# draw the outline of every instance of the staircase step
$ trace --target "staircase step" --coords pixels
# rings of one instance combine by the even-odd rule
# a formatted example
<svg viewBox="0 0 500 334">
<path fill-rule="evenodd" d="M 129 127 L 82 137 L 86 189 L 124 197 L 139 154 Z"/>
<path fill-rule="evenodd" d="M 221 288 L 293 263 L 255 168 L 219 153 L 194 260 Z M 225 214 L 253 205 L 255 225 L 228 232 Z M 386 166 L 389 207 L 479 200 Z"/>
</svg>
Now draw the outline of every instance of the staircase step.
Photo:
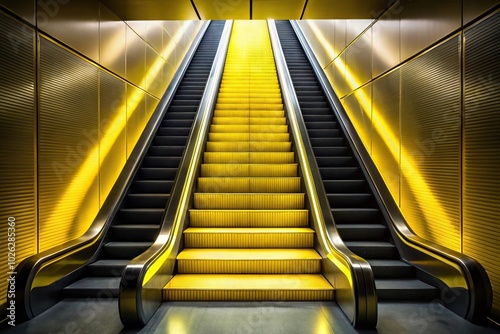
<svg viewBox="0 0 500 334">
<path fill-rule="evenodd" d="M 414 267 L 407 263 L 400 260 L 388 260 L 370 259 L 368 261 L 373 271 L 375 278 L 409 278 L 414 277 L 415 271 Z"/>
<path fill-rule="evenodd" d="M 190 227 L 184 231 L 185 242 L 186 248 L 312 248 L 314 245 L 314 231 L 309 228 L 198 228 Z"/>
<path fill-rule="evenodd" d="M 239 117 L 231 116 L 223 117 L 217 116 L 212 118 L 212 124 L 217 125 L 277 125 L 287 125 L 286 117 Z"/>
<path fill-rule="evenodd" d="M 197 209 L 300 209 L 304 208 L 305 202 L 305 193 L 194 193 L 194 207 Z"/>
<path fill-rule="evenodd" d="M 201 164 L 201 176 L 204 177 L 230 176 L 239 177 L 282 177 L 293 177 L 298 175 L 298 165 L 294 163 L 284 164 L 238 164 L 234 163 L 220 164 L 215 164 Z"/>
<path fill-rule="evenodd" d="M 258 164 L 290 164 L 295 162 L 294 152 L 204 152 L 204 163 L 209 164 L 213 163 L 218 164 L 230 163 L 231 164 L 251 164 L 249 163 Z"/>
<path fill-rule="evenodd" d="M 182 300 L 198 300 L 241 301 L 260 300 L 258 301 L 270 300 L 274 301 L 311 300 L 333 300 L 334 294 L 334 289 L 330 284 L 322 275 L 304 274 L 269 275 L 253 274 L 248 275 L 242 274 L 238 275 L 220 274 L 181 274 L 173 277 L 171 281 L 165 286 L 163 296 L 165 301 Z"/>
<path fill-rule="evenodd" d="M 321 256 L 313 249 L 223 249 L 219 248 L 207 249 L 201 249 L 189 248 L 184 250 L 177 256 L 179 273 L 228 273 L 243 274 L 247 273 L 256 274 L 264 273 L 269 274 L 296 274 L 317 273 L 321 273 Z"/>
<path fill-rule="evenodd" d="M 346 241 L 345 244 L 351 251 L 363 258 L 368 259 L 394 259 L 398 254 L 397 250 L 395 246 L 387 242 L 375 241 Z"/>
<path fill-rule="evenodd" d="M 86 277 L 68 286 L 63 289 L 63 296 L 66 298 L 109 298 L 118 297 L 119 293 L 119 286 L 121 277 Z"/>
<path fill-rule="evenodd" d="M 396 300 L 429 301 L 439 297 L 439 291 L 437 288 L 416 279 L 375 279 L 375 283 L 378 300 Z"/>
<path fill-rule="evenodd" d="M 226 193 L 232 192 L 239 193 L 296 193 L 300 191 L 301 187 L 301 178 L 297 177 L 200 177 L 198 180 L 198 191 L 206 193 L 217 193 L 221 192 Z"/>
<path fill-rule="evenodd" d="M 87 269 L 90 275 L 94 276 L 109 277 L 121 277 L 122 273 L 125 268 L 131 261 L 127 259 L 115 260 L 117 259 L 101 259 L 87 266 Z"/>
<path fill-rule="evenodd" d="M 235 133 L 233 132 L 242 133 L 288 133 L 288 125 L 210 125 L 210 132 L 217 133 Z"/>
<path fill-rule="evenodd" d="M 209 133 L 208 141 L 213 142 L 239 142 L 243 141 L 260 142 L 286 142 L 290 141 L 290 135 L 287 133 Z"/>
<path fill-rule="evenodd" d="M 206 145 L 206 152 L 291 152 L 291 142 L 266 142 L 258 141 L 260 142 L 246 141 L 222 142 L 218 141 L 214 142 L 208 141 Z"/>
<path fill-rule="evenodd" d="M 308 218 L 308 210 L 208 210 L 190 209 L 190 226 L 193 227 L 307 227 L 309 223 Z"/>
</svg>

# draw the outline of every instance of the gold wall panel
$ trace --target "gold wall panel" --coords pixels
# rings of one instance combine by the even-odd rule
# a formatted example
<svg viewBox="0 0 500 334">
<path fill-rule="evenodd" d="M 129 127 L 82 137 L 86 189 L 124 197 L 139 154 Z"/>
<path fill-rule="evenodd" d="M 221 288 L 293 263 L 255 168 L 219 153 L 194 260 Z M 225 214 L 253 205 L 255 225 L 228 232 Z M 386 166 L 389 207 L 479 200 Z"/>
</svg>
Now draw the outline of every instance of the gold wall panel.
<svg viewBox="0 0 500 334">
<path fill-rule="evenodd" d="M 126 84 L 118 78 L 104 71 L 100 71 L 100 98 L 99 103 L 100 107 L 99 118 L 99 142 L 100 148 L 99 152 L 100 172 L 100 206 L 104 202 L 125 164 L 127 155 L 126 148 Z"/>
<path fill-rule="evenodd" d="M 127 158 L 128 158 L 141 134 L 146 123 L 145 108 L 146 107 L 145 98 L 146 93 L 142 90 L 134 86 L 127 84 L 127 122 L 126 127 L 127 149 Z"/>
<path fill-rule="evenodd" d="M 392 195 L 399 206 L 400 180 L 400 110 L 399 106 L 400 102 L 399 98 L 400 94 L 400 70 L 396 69 L 373 82 L 372 115 L 372 157 Z"/>
<path fill-rule="evenodd" d="M 461 251 L 460 178 L 461 86 L 460 71 L 460 39 L 456 36 L 402 66 L 401 73 L 401 109 L 402 147 L 401 170 L 402 174 L 401 193 L 401 209 L 410 226 L 422 237 L 457 251 Z"/>
<path fill-rule="evenodd" d="M 500 45 L 498 41 L 498 32 L 500 28 L 500 14 L 498 10 L 494 15 L 465 31 L 465 75 L 463 141 L 463 251 L 480 261 L 487 271 L 494 290 L 493 303 L 493 313 L 496 319 L 500 319 L 500 268 L 498 264 L 498 259 L 500 252 L 500 233 L 498 219 L 500 212 L 500 117 L 499 109 L 500 101 L 500 93 L 498 89 L 500 70 L 498 55 L 500 51 Z"/>
<path fill-rule="evenodd" d="M 194 5 L 195 5 L 202 20 L 247 20 L 251 19 L 250 12 L 250 0 L 220 0 L 216 1 L 208 0 L 193 0 Z"/>
<path fill-rule="evenodd" d="M 0 107 L 0 232 L 1 240 L 0 255 L 2 259 L 0 266 L 0 306 L 6 302 L 7 292 L 7 272 L 13 271 L 8 266 L 8 231 L 8 219 L 12 216 L 15 220 L 15 239 L 16 245 L 15 264 L 19 264 L 22 259 L 37 252 L 36 215 L 36 159 L 36 130 L 35 123 L 36 119 L 35 100 L 35 65 L 33 61 L 34 54 L 35 36 L 34 32 L 0 12 L 0 51 Z"/>
<path fill-rule="evenodd" d="M 306 1 L 304 0 L 252 0 L 252 19 L 260 20 L 261 19 L 272 19 L 279 20 L 283 19 L 290 20 L 290 19 L 299 20 L 301 17 Z"/>
<path fill-rule="evenodd" d="M 145 79 L 145 83 L 144 88 L 149 92 L 160 99 L 164 92 L 162 89 L 163 75 L 163 67 L 165 62 L 153 48 L 146 43 L 146 72 L 144 73 Z"/>
<path fill-rule="evenodd" d="M 143 0 L 139 1 L 135 0 L 101 0 L 105 3 L 124 20 L 194 20 L 198 19 L 195 11 L 189 0 Z"/>
<path fill-rule="evenodd" d="M 147 21 L 146 24 L 146 40 L 159 54 L 163 48 L 163 34 L 164 30 L 163 27 L 163 22 L 161 21 Z"/>
<path fill-rule="evenodd" d="M 78 237 L 86 231 L 99 209 L 99 180 L 98 176 L 99 162 L 98 145 L 87 135 L 98 130 L 98 71 L 96 67 L 45 38 L 41 38 L 40 42 L 39 147 L 38 152 L 39 174 L 39 235 L 40 251 Z"/>
<path fill-rule="evenodd" d="M 374 78 L 394 67 L 400 64 L 401 60 L 400 55 L 400 21 L 391 14 L 385 15 L 372 26 L 372 77 Z"/>
<path fill-rule="evenodd" d="M 346 24 L 346 45 L 350 44 L 352 42 L 359 36 L 360 36 L 363 31 L 371 24 L 373 20 L 369 19 L 358 19 L 354 20 L 345 20 Z"/>
<path fill-rule="evenodd" d="M 371 134 L 372 130 L 371 119 L 372 115 L 371 100 L 371 83 L 357 90 L 353 93 L 345 97 L 341 101 L 349 117 L 367 150 L 371 154 Z"/>
<path fill-rule="evenodd" d="M 145 110 L 145 116 L 147 121 L 149 121 L 150 118 L 155 110 L 155 109 L 159 102 L 159 99 L 147 94 L 145 103 L 146 103 Z"/>
<path fill-rule="evenodd" d="M 343 53 L 334 60 L 326 69 L 327 72 L 332 79 L 332 85 L 335 91 L 339 98 L 345 96 L 349 91 L 346 80 L 346 72 L 345 53 Z"/>
<path fill-rule="evenodd" d="M 368 30 L 358 39 L 352 43 L 345 52 L 346 70 L 346 80 L 349 91 L 354 90 L 371 80 L 372 68 L 372 52 L 371 48 L 372 42 L 371 38 L 372 38 L 371 30 Z"/>
<path fill-rule="evenodd" d="M 126 24 L 122 21 L 113 13 L 103 5 L 100 2 L 100 50 L 99 48 L 100 56 L 100 64 L 111 71 L 122 77 L 126 78 L 126 70 L 125 66 L 126 56 Z"/>
<path fill-rule="evenodd" d="M 338 54 L 334 48 L 334 43 L 335 21 L 329 20 L 305 20 L 297 22 L 301 28 L 308 37 L 308 41 L 318 61 L 324 69 Z"/>
<path fill-rule="evenodd" d="M 463 24 L 467 24 L 478 16 L 486 12 L 496 6 L 500 3 L 496 0 L 483 0 L 479 1 L 475 0 L 463 0 Z"/>
<path fill-rule="evenodd" d="M 73 0 L 71 1 L 37 1 L 37 24 L 38 28 L 55 38 L 61 41 L 82 54 L 97 62 L 99 61 L 99 0 Z"/>
<path fill-rule="evenodd" d="M 309 0 L 304 14 L 303 19 L 360 19 L 373 18 L 378 16 L 377 14 L 384 10 L 390 1 L 384 0 L 373 0 L 369 1 L 363 0 L 352 0 L 348 1 L 338 0 Z"/>
<path fill-rule="evenodd" d="M 334 23 L 335 28 L 334 35 L 335 36 L 334 41 L 334 48 L 336 51 L 336 53 L 340 54 L 345 48 L 347 44 L 346 43 L 346 21 L 344 20 L 335 20 Z"/>
<path fill-rule="evenodd" d="M 416 2 L 412 0 L 401 0 L 401 11 L 399 15 L 401 27 L 401 60 L 403 61 L 416 54 L 430 45 L 461 27 L 461 21 L 462 5 L 461 1 L 451 0 L 433 1 L 435 0 L 423 0 Z"/>
<path fill-rule="evenodd" d="M 22 1 L 16 0 L 0 0 L 0 6 L 1 6 L 9 10 L 33 25 L 35 24 L 35 0 L 26 0 Z"/>
<path fill-rule="evenodd" d="M 129 81 L 138 86 L 144 89 L 145 82 L 144 78 L 146 66 L 146 43 L 127 25 L 126 32 L 126 77 Z"/>
</svg>

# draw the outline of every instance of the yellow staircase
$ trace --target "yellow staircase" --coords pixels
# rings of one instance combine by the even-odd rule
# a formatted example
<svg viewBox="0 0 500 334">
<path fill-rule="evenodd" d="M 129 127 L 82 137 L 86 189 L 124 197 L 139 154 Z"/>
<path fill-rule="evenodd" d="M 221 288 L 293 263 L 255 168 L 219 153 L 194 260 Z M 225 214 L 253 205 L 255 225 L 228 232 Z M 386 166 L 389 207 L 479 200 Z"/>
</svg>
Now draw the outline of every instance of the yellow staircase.
<svg viewBox="0 0 500 334">
<path fill-rule="evenodd" d="M 278 82 L 266 21 L 235 21 L 233 27 L 227 58 L 201 170 L 197 191 L 194 195 L 194 209 L 190 210 L 190 227 L 184 231 L 185 249 L 177 256 L 178 272 L 164 289 L 164 300 L 333 300 L 333 288 L 321 274 L 321 257 L 314 249 L 314 231 L 309 228 L 308 212 L 305 208 L 305 194 L 301 192 L 301 183 L 291 145 Z"/>
</svg>

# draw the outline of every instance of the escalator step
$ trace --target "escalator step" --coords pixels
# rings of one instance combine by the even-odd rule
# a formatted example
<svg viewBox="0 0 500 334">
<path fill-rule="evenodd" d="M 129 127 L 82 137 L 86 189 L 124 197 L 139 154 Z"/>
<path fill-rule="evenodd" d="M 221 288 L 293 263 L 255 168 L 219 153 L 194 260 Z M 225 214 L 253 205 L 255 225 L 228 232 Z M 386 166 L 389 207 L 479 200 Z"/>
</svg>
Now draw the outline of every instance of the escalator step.
<svg viewBox="0 0 500 334">
<path fill-rule="evenodd" d="M 327 194 L 330 203 L 331 209 L 338 208 L 375 208 L 376 204 L 373 195 L 370 193 L 347 193 L 345 194 L 339 193 L 337 194 Z"/>
<path fill-rule="evenodd" d="M 316 147 L 313 149 L 316 157 L 323 157 L 342 156 L 346 156 L 350 154 L 348 147 L 340 146 L 336 147 Z"/>
<path fill-rule="evenodd" d="M 170 194 L 167 193 L 163 194 L 159 193 L 154 194 L 132 194 L 130 193 L 126 196 L 124 204 L 124 208 L 145 208 L 162 209 L 166 207 Z"/>
<path fill-rule="evenodd" d="M 137 180 L 139 181 L 134 181 L 131 187 L 130 193 L 135 194 L 150 194 L 154 193 L 161 194 L 170 194 L 174 181 L 147 180 Z"/>
<path fill-rule="evenodd" d="M 359 178 L 362 175 L 359 167 L 331 167 L 327 168 L 320 168 L 321 175 L 324 180 L 350 180 Z"/>
<path fill-rule="evenodd" d="M 368 224 L 377 224 L 381 222 L 381 217 L 380 212 L 378 208 L 332 208 L 331 211 L 335 220 L 337 224 L 355 224 L 359 223 Z"/>
<path fill-rule="evenodd" d="M 365 191 L 367 187 L 366 180 L 356 180 L 342 179 L 340 180 L 328 180 L 324 181 L 324 186 L 327 193 L 361 193 Z"/>
<path fill-rule="evenodd" d="M 380 224 L 341 224 L 336 221 L 336 226 L 339 233 L 343 241 L 373 241 L 382 240 L 387 239 L 388 235 L 387 226 Z"/>
<path fill-rule="evenodd" d="M 339 137 L 337 138 L 310 138 L 311 144 L 315 147 L 330 147 L 343 146 L 345 141 L 344 142 L 344 138 Z"/>
<path fill-rule="evenodd" d="M 157 135 L 162 136 L 189 136 L 191 129 L 190 127 L 160 127 L 157 132 Z"/>
<path fill-rule="evenodd" d="M 177 172 L 177 168 L 140 168 L 137 174 L 137 180 L 172 180 L 174 179 Z"/>
<path fill-rule="evenodd" d="M 439 298 L 439 291 L 437 288 L 416 279 L 404 279 L 400 280 L 392 279 L 375 279 L 375 283 L 378 300 L 403 300 L 424 301 L 428 301 Z"/>
<path fill-rule="evenodd" d="M 101 259 L 97 261 L 88 265 L 87 269 L 90 276 L 113 277 L 121 277 L 123 271 L 130 261 L 127 259 L 118 260 L 108 259 Z"/>
<path fill-rule="evenodd" d="M 372 259 L 368 261 L 372 268 L 375 278 L 410 278 L 414 277 L 415 273 L 415 268 L 409 264 L 400 260 L 388 260 Z"/>
<path fill-rule="evenodd" d="M 186 143 L 187 143 L 188 137 L 186 136 L 155 136 L 153 140 L 153 145 L 162 146 L 181 146 L 185 147 Z"/>
<path fill-rule="evenodd" d="M 316 158 L 318 165 L 320 168 L 325 167 L 342 167 L 355 166 L 355 162 L 356 162 L 352 156 L 335 156 L 333 157 L 318 157 Z"/>
<path fill-rule="evenodd" d="M 397 250 L 395 246 L 387 242 L 375 241 L 346 241 L 345 244 L 351 251 L 363 258 L 368 259 L 392 259 L 396 258 L 398 254 Z"/>
<path fill-rule="evenodd" d="M 119 288 L 121 277 L 86 277 L 64 288 L 62 293 L 65 298 L 113 298 L 118 297 L 119 293 Z"/>
<path fill-rule="evenodd" d="M 132 259 L 141 254 L 149 248 L 153 243 L 151 242 L 107 242 L 103 247 L 103 258 L 108 259 Z"/>
<path fill-rule="evenodd" d="M 153 156 L 164 156 L 181 157 L 184 151 L 184 146 L 151 146 L 149 150 L 149 154 Z"/>
<path fill-rule="evenodd" d="M 120 209 L 119 214 L 119 222 L 123 224 L 145 224 L 156 225 L 160 224 L 164 213 L 164 209 Z"/>
<path fill-rule="evenodd" d="M 169 168 L 178 167 L 181 159 L 180 157 L 173 157 L 153 156 L 147 156 L 143 161 L 143 166 L 146 167 L 167 168 Z"/>
</svg>

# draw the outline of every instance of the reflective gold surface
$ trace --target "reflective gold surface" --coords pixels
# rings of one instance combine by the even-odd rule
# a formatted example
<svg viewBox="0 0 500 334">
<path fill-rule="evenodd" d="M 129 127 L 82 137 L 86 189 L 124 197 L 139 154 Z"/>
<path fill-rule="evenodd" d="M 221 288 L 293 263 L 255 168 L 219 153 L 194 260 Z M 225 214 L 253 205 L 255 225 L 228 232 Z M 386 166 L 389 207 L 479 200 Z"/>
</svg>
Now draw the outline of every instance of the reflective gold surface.
<svg viewBox="0 0 500 334">
<path fill-rule="evenodd" d="M 194 20 L 198 18 L 189 0 L 104 0 L 102 1 L 118 14 L 121 19 L 128 20 Z"/>
<path fill-rule="evenodd" d="M 261 19 L 273 19 L 277 20 L 284 19 L 290 20 L 291 19 L 297 20 L 301 18 L 301 16 L 306 4 L 306 0 L 252 0 L 252 19 L 260 20 Z"/>
<path fill-rule="evenodd" d="M 388 4 L 393 1 L 381 0 L 352 0 L 348 1 L 336 0 L 309 0 L 304 14 L 303 19 L 360 19 L 373 18 L 377 17 L 377 13 L 385 9 Z"/>
</svg>

